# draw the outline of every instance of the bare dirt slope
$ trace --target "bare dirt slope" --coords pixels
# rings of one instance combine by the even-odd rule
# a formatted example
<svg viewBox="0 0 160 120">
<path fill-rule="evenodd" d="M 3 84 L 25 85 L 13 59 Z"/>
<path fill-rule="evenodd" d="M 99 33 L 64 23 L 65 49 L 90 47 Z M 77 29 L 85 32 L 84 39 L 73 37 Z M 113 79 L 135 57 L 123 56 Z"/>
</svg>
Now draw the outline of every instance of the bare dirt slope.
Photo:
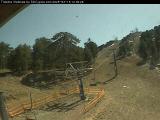
<svg viewBox="0 0 160 120">
<path fill-rule="evenodd" d="M 118 76 L 114 79 L 112 79 L 114 75 L 113 68 L 113 64 L 111 64 L 112 60 L 112 55 L 111 53 L 107 54 L 107 52 L 109 52 L 108 48 L 104 48 L 99 54 L 96 61 L 96 66 L 97 70 L 96 75 L 96 81 L 106 82 L 106 84 L 104 84 L 104 89 L 105 87 L 106 94 L 103 100 L 92 110 L 86 115 L 85 119 L 88 120 L 158 120 L 160 117 L 160 73 L 156 70 L 149 70 L 148 66 L 147 65 L 139 66 L 136 65 L 139 60 L 140 59 L 136 56 L 131 56 L 117 61 L 118 67 Z"/>
</svg>

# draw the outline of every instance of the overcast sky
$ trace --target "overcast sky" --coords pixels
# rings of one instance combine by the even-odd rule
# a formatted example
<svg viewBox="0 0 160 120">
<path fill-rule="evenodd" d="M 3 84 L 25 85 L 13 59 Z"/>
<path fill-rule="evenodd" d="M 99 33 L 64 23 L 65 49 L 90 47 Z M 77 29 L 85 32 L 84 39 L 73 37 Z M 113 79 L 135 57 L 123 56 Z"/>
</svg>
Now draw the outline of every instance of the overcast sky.
<svg viewBox="0 0 160 120">
<path fill-rule="evenodd" d="M 51 38 L 55 34 L 59 32 L 69 32 L 73 34 L 78 37 L 81 41 L 80 46 L 83 46 L 83 43 L 86 42 L 89 37 L 99 45 L 104 43 L 117 37 L 121 39 L 131 31 L 137 27 L 141 32 L 148 29 L 152 29 L 155 25 L 160 25 L 160 5 L 142 5 L 144 4 L 136 5 L 138 4 L 132 5 L 121 5 L 123 4 L 116 5 L 108 4 L 104 5 L 100 4 L 96 5 L 96 4 L 41 4 L 35 4 L 29 6 L 22 11 L 13 18 L 6 24 L 0 28 L 0 41 L 4 41 L 9 44 L 13 47 L 15 47 L 19 44 L 28 43 L 26 44 L 32 45 L 35 43 L 35 39 L 40 37 L 44 37 Z"/>
</svg>

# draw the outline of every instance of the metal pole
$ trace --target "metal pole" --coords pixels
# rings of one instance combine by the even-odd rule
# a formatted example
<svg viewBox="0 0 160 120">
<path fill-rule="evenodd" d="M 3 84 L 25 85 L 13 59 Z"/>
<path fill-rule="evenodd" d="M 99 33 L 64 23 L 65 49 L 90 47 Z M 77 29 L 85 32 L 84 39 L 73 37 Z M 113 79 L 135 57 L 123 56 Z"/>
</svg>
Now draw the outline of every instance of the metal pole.
<svg viewBox="0 0 160 120">
<path fill-rule="evenodd" d="M 115 75 L 116 77 L 118 73 L 117 66 L 116 57 L 114 49 L 113 51 L 114 63 Z"/>
<path fill-rule="evenodd" d="M 96 78 L 95 74 L 95 70 L 96 71 L 94 66 L 94 83 L 96 80 L 95 76 Z"/>
<path fill-rule="evenodd" d="M 93 77 L 95 83 L 95 57 L 94 59 L 94 79 Z"/>
<path fill-rule="evenodd" d="M 0 112 L 2 120 L 9 120 L 7 111 L 5 105 L 4 100 L 5 102 L 5 99 L 3 95 L 3 92 L 0 92 Z"/>
<path fill-rule="evenodd" d="M 33 107 L 32 102 L 32 95 L 30 91 L 30 101 L 31 105 L 30 110 L 32 110 L 32 105 Z"/>
<path fill-rule="evenodd" d="M 82 73 L 78 72 L 78 76 L 79 84 L 80 94 L 80 98 L 81 100 L 85 100 L 84 92 L 83 87 L 82 77 Z"/>
</svg>

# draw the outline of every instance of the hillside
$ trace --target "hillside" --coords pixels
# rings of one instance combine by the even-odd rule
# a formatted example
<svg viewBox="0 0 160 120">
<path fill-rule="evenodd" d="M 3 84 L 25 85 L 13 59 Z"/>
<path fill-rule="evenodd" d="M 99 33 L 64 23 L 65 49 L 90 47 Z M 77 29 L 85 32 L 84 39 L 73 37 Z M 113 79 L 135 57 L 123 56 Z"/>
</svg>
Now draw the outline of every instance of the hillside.
<svg viewBox="0 0 160 120">
<path fill-rule="evenodd" d="M 144 64 L 146 63 L 150 64 L 150 68 L 153 68 L 151 69 L 158 67 L 160 62 L 160 26 L 156 26 L 152 29 L 141 32 L 133 32 L 124 37 L 120 42 L 119 47 L 118 56 L 124 57 L 129 56 L 135 54 L 141 57 L 142 59 L 142 61 L 140 61 Z"/>
<path fill-rule="evenodd" d="M 114 74 L 113 73 L 113 68 L 112 64 L 110 64 L 112 61 L 112 55 L 110 52 L 109 56 L 105 56 L 109 51 L 108 52 L 108 48 L 104 48 L 101 52 L 100 51 L 96 60 L 96 72 L 96 80 L 102 82 L 106 82 L 106 84 L 103 84 L 104 89 L 105 87 L 106 94 L 104 99 L 98 105 L 95 109 L 91 111 L 92 113 L 92 117 L 86 118 L 86 120 L 136 120 L 134 119 L 141 120 L 155 120 L 159 119 L 160 115 L 160 99 L 159 94 L 160 82 L 159 73 L 155 70 L 149 70 L 147 65 L 139 66 L 135 65 L 141 60 L 138 56 L 130 56 L 123 59 L 117 61 L 118 67 L 118 76 L 114 79 L 112 79 Z"/>
<path fill-rule="evenodd" d="M 136 48 L 139 43 L 139 37 L 140 33 L 132 34 L 128 35 L 127 39 L 115 43 L 102 48 L 99 52 L 95 60 L 95 76 L 94 71 L 90 74 L 84 78 L 84 87 L 99 88 L 105 88 L 105 95 L 102 100 L 95 107 L 85 114 L 81 114 L 81 110 L 82 110 L 84 106 L 84 102 L 79 100 L 79 95 L 69 95 L 64 98 L 56 100 L 45 105 L 35 110 L 36 112 L 36 116 L 38 120 L 57 120 L 61 119 L 66 120 L 107 120 L 144 120 L 155 120 L 159 119 L 160 115 L 160 96 L 159 98 L 160 84 L 159 71 L 155 69 L 151 70 L 149 68 L 149 64 L 139 65 L 141 66 L 136 65 L 141 61 L 141 58 L 136 54 L 137 48 Z M 64 90 L 74 87 L 78 85 L 76 80 L 65 82 L 61 82 L 53 84 L 50 88 L 44 89 L 35 88 L 31 86 L 22 85 L 22 81 L 26 76 L 15 76 L 10 73 L 7 74 L 1 73 L 0 81 L 0 85 L 1 91 L 5 91 L 6 98 L 8 103 L 17 104 L 21 101 L 29 100 L 29 94 L 31 91 L 33 99 L 38 98 L 52 94 L 57 92 L 60 90 Z M 135 54 L 127 55 L 122 58 L 117 58 L 118 75 L 116 77 L 114 72 L 113 55 L 113 49 L 117 50 L 117 54 L 122 42 L 129 44 L 129 40 L 132 40 L 134 51 L 135 49 Z M 26 113 L 21 115 L 14 118 L 16 120 L 23 120 Z M 87 95 L 87 99 L 91 99 L 93 96 Z M 95 86 L 91 86 L 91 84 L 96 83 Z"/>
<path fill-rule="evenodd" d="M 53 106 L 54 107 L 52 111 L 47 111 L 43 109 L 39 110 L 37 116 L 39 120 L 45 119 L 46 120 L 50 120 L 51 117 L 54 120 L 63 119 L 67 120 L 71 120 L 71 118 L 64 115 L 72 116 L 72 119 L 87 120 L 107 120 L 105 119 L 112 120 L 136 120 L 134 119 L 143 120 L 155 120 L 159 119 L 160 112 L 160 101 L 159 92 L 160 88 L 159 77 L 159 73 L 155 70 L 149 70 L 147 64 L 142 66 L 137 66 L 137 62 L 141 59 L 135 55 L 126 57 L 122 59 L 117 61 L 118 69 L 118 77 L 114 78 L 113 62 L 113 58 L 112 51 L 110 47 L 106 47 L 101 50 L 97 55 L 95 67 L 96 67 L 95 81 L 93 81 L 93 72 L 85 79 L 85 87 L 89 87 L 89 84 L 94 82 L 101 83 L 105 84 L 99 84 L 93 87 L 103 87 L 105 90 L 105 97 L 91 110 L 87 113 L 79 117 L 78 111 L 82 109 L 83 104 L 78 102 L 77 104 L 74 100 L 78 101 L 79 97 L 77 96 L 69 96 L 59 101 L 52 103 L 61 105 L 59 107 Z M 0 88 L 8 93 L 7 100 L 13 103 L 17 103 L 18 100 L 22 101 L 29 98 L 29 91 L 31 91 L 33 98 L 40 97 L 55 92 L 59 89 L 66 89 L 66 87 L 76 86 L 77 83 L 72 82 L 64 84 L 58 84 L 50 89 L 46 90 L 41 90 L 34 88 L 28 87 L 21 84 L 22 77 L 15 77 L 11 75 L 7 75 L 5 76 L 1 76 L 0 81 Z M 70 109 L 72 106 L 74 109 L 58 112 L 57 109 Z M 23 116 L 15 118 L 13 119 L 17 120 L 21 120 Z"/>
</svg>

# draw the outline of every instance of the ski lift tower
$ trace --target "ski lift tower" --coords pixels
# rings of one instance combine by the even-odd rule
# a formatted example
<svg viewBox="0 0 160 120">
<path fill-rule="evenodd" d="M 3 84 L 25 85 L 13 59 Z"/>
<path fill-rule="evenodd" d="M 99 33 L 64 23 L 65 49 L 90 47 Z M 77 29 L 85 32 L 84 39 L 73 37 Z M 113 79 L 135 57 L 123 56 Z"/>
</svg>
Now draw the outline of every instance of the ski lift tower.
<svg viewBox="0 0 160 120">
<path fill-rule="evenodd" d="M 92 69 L 90 68 L 85 68 L 87 67 L 83 65 L 88 62 L 86 61 L 79 61 L 81 62 L 76 62 L 68 63 L 66 64 L 66 68 L 67 68 L 65 72 L 66 72 L 66 76 L 71 76 L 77 79 L 79 84 L 80 95 L 80 99 L 83 100 L 85 100 L 84 90 L 83 89 L 83 79 L 84 75 L 87 70 Z"/>
</svg>

